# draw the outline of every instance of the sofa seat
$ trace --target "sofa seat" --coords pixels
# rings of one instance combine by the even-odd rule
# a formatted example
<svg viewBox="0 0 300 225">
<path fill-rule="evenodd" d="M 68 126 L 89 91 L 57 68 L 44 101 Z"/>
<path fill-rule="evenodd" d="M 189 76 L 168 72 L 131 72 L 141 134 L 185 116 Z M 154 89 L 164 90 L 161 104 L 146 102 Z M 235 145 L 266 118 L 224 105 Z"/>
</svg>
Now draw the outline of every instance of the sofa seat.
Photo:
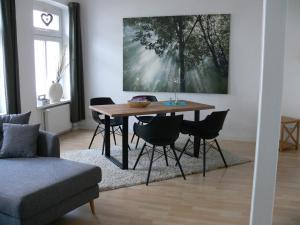
<svg viewBox="0 0 300 225">
<path fill-rule="evenodd" d="M 35 158 L 0 159 L 0 212 L 5 215 L 15 218 L 24 220 L 35 216 L 44 212 L 55 205 L 58 205 L 65 200 L 71 199 L 78 194 L 86 191 L 96 186 L 101 180 L 101 169 L 94 166 L 57 158 L 45 157 L 39 157 Z"/>
</svg>

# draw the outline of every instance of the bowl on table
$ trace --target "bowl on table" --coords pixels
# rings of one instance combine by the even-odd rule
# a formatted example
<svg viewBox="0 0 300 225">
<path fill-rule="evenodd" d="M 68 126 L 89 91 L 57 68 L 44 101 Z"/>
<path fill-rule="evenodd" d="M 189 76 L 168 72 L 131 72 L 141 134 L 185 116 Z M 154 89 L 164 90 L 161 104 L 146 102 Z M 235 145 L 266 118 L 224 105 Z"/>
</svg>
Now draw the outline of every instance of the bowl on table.
<svg viewBox="0 0 300 225">
<path fill-rule="evenodd" d="M 150 103 L 151 105 L 151 102 L 143 98 L 135 98 L 128 101 L 128 103 L 129 107 L 136 108 L 142 108 L 147 107 Z"/>
</svg>

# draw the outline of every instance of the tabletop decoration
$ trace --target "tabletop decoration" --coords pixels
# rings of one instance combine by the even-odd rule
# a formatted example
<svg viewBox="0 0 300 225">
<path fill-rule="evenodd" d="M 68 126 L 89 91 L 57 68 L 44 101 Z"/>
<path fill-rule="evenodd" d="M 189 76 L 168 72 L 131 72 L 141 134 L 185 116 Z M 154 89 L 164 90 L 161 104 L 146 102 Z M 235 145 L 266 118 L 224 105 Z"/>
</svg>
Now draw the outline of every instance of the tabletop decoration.
<svg viewBox="0 0 300 225">
<path fill-rule="evenodd" d="M 167 106 L 186 106 L 187 104 L 187 102 L 182 100 L 180 100 L 174 101 L 170 100 L 162 103 L 164 104 L 162 105 Z"/>
<path fill-rule="evenodd" d="M 146 99 L 147 98 L 141 97 L 136 97 L 128 101 L 128 103 L 129 107 L 136 108 L 143 108 L 148 106 L 151 102 Z"/>
</svg>

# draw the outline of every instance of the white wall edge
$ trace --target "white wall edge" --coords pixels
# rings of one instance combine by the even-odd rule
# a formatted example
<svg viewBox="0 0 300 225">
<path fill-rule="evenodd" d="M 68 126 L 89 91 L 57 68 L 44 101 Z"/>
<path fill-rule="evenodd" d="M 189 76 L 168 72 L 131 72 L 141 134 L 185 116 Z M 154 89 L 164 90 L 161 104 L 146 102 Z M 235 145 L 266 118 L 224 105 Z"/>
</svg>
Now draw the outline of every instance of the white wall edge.
<svg viewBox="0 0 300 225">
<path fill-rule="evenodd" d="M 279 138 L 281 111 L 284 64 L 284 57 L 285 35 L 287 4 L 287 0 L 264 0 L 263 13 L 262 45 L 261 56 L 261 82 L 260 87 L 259 110 L 257 133 L 256 152 L 255 164 L 253 181 L 252 202 L 251 206 L 250 225 L 272 225 L 275 194 L 278 156 Z"/>
</svg>

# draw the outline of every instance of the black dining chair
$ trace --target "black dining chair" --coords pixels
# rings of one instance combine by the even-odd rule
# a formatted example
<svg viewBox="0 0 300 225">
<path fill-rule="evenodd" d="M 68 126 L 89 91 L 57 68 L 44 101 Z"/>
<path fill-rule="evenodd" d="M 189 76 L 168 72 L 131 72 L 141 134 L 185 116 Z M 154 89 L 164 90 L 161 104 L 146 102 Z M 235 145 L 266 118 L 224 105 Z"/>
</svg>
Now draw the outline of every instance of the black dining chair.
<svg viewBox="0 0 300 225">
<path fill-rule="evenodd" d="M 135 170 L 138 163 L 141 157 L 146 154 L 151 154 L 150 162 L 146 181 L 146 185 L 148 185 L 153 162 L 159 159 L 164 155 L 166 162 L 167 167 L 168 165 L 168 158 L 174 159 L 179 167 L 182 175 L 184 179 L 186 179 L 181 165 L 178 157 L 175 151 L 174 144 L 179 136 L 181 124 L 183 119 L 183 115 L 176 116 L 159 116 L 153 117 L 151 121 L 147 124 L 143 125 L 136 123 L 134 125 L 134 130 L 137 136 L 146 141 L 142 148 L 134 165 L 133 169 Z M 173 153 L 174 158 L 168 155 L 169 150 Z M 156 159 L 154 159 L 154 155 L 155 151 L 158 155 Z M 156 147 L 162 147 L 163 149 L 162 151 Z M 151 146 L 148 146 L 147 144 L 148 142 Z M 167 149 L 168 145 L 171 148 Z M 149 150 L 147 148 L 152 146 Z"/>
<path fill-rule="evenodd" d="M 220 154 L 226 168 L 228 167 L 226 161 L 219 144 L 217 140 L 220 131 L 222 130 L 224 122 L 229 110 L 224 111 L 218 111 L 214 112 L 207 116 L 204 120 L 200 121 L 189 121 L 183 120 L 181 128 L 181 133 L 190 135 L 191 136 L 198 136 L 203 142 L 203 176 L 205 176 L 206 168 L 206 153 L 211 149 L 217 150 Z M 179 161 L 185 152 L 187 148 L 188 144 L 192 142 L 191 138 L 189 138 L 186 143 L 179 157 Z M 209 140 L 212 140 L 212 142 L 208 143 Z M 207 145 L 210 147 L 207 149 Z M 215 148 L 214 143 L 216 146 Z"/>
<path fill-rule="evenodd" d="M 138 121 L 138 124 L 142 125 L 145 124 L 149 123 L 153 118 L 155 116 L 148 115 L 145 115 L 141 116 L 135 116 Z M 158 101 L 156 97 L 157 96 L 149 95 L 138 95 L 133 97 L 132 100 L 137 99 L 143 99 L 152 102 L 156 102 Z M 136 143 L 136 147 L 134 148 L 137 148 L 140 139 L 141 138 L 137 137 L 138 138 Z M 131 142 L 132 143 L 136 135 L 135 132 L 132 137 Z M 167 115 L 163 113 L 161 114 L 156 114 L 159 116 L 163 116 Z"/>
<path fill-rule="evenodd" d="M 102 114 L 93 110 L 92 111 L 92 116 L 93 120 L 97 123 L 97 126 L 94 132 L 93 136 L 89 145 L 89 149 L 90 149 L 96 136 L 100 133 L 103 137 L 102 155 L 104 153 L 105 141 L 105 134 L 104 136 L 105 128 L 102 126 L 105 126 L 105 119 L 100 116 L 104 114 Z M 121 127 L 123 123 L 122 118 L 113 118 L 110 120 L 111 132 L 113 135 L 115 146 L 116 144 L 116 138 L 115 134 L 120 134 L 122 133 L 122 129 Z M 111 98 L 107 97 L 97 97 L 99 98 L 94 98 L 90 99 L 90 105 L 106 105 L 115 104 Z"/>
</svg>

